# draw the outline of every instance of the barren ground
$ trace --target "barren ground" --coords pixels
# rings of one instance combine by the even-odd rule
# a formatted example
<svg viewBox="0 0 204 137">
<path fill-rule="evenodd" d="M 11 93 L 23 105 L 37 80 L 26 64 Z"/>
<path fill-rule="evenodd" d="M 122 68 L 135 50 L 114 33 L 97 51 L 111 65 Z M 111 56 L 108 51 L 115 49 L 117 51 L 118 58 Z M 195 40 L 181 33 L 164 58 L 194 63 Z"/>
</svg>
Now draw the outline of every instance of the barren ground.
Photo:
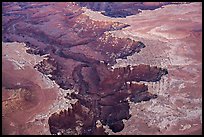
<svg viewBox="0 0 204 137">
<path fill-rule="evenodd" d="M 21 43 L 14 42 L 12 43 L 2 43 L 2 72 L 3 76 L 2 81 L 3 81 L 2 94 L 2 110 L 3 134 L 14 134 L 12 135 L 21 134 L 37 135 L 42 134 L 50 134 L 47 120 L 52 113 L 56 112 L 62 108 L 71 107 L 70 101 L 64 99 L 64 95 L 63 91 L 56 83 L 52 81 L 46 76 L 42 74 L 32 67 L 40 61 L 45 57 L 36 56 L 26 53 L 26 49 L 25 44 Z M 13 87 L 17 86 L 21 87 L 16 89 Z M 28 87 L 28 90 L 27 90 L 22 87 Z M 26 99 L 26 95 L 31 98 Z M 65 92 L 73 92 L 68 90 Z M 6 89 L 10 87 L 12 89 Z"/>
<path fill-rule="evenodd" d="M 117 60 L 115 67 L 118 67 L 136 64 L 146 64 L 159 66 L 167 68 L 169 73 L 167 76 L 162 77 L 162 80 L 156 83 L 148 83 L 150 92 L 159 94 L 158 99 L 131 105 L 132 117 L 127 121 L 125 121 L 125 126 L 124 130 L 116 134 L 124 135 L 131 134 L 202 134 L 202 80 L 201 76 L 202 72 L 202 22 L 201 14 L 202 7 L 202 3 L 190 3 L 192 4 L 172 5 L 164 6 L 164 8 L 160 8 L 153 11 L 148 10 L 136 15 L 135 15 L 124 18 L 111 19 L 132 25 L 129 27 L 112 34 L 121 37 L 128 37 L 142 41 L 146 46 L 139 54 L 135 54 L 127 59 L 123 59 Z M 104 20 L 111 18 L 98 15 L 91 18 Z M 87 14 L 91 15 L 89 10 L 88 9 Z"/>
<path fill-rule="evenodd" d="M 142 13 L 124 18 L 112 18 L 104 16 L 98 12 L 83 8 L 86 12 L 84 13 L 95 20 L 109 20 L 122 22 L 131 25 L 125 29 L 109 32 L 116 37 L 127 37 L 141 41 L 147 46 L 139 52 L 125 59 L 119 59 L 114 67 L 121 67 L 129 65 L 144 64 L 148 64 L 152 66 L 164 67 L 168 69 L 168 75 L 163 76 L 161 80 L 155 83 L 151 82 L 146 83 L 149 87 L 148 91 L 157 94 L 159 98 L 145 102 L 129 104 L 132 117 L 128 120 L 124 120 L 125 128 L 120 132 L 114 133 L 107 129 L 110 134 L 129 135 L 136 134 L 140 135 L 151 134 L 202 134 L 202 77 L 201 79 L 202 70 L 202 3 L 190 3 L 192 4 L 168 5 L 152 11 L 150 10 L 142 11 Z M 44 58 L 39 56 L 31 55 L 25 52 L 25 44 L 13 42 L 15 43 L 2 43 L 2 71 L 3 75 L 2 100 L 3 108 L 2 118 L 4 126 L 3 131 L 4 134 L 50 134 L 47 120 L 51 114 L 63 108 L 70 107 L 70 102 L 64 99 L 63 93 L 72 92 L 71 90 L 64 91 L 54 82 L 32 67 Z M 24 89 L 6 89 L 5 87 L 12 87 L 15 85 L 27 85 L 32 88 L 26 92 Z M 31 100 L 26 100 L 25 95 L 27 92 L 31 94 Z M 8 102 L 11 98 L 12 102 Z M 21 109 L 25 111 L 18 111 Z"/>
</svg>

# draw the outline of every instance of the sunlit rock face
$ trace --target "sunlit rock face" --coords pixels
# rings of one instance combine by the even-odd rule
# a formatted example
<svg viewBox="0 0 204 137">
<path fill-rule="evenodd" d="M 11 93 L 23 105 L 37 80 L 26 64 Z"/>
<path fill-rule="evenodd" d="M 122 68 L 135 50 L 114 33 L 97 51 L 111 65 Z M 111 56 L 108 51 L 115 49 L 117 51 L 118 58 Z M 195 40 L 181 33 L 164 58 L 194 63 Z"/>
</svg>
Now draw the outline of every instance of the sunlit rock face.
<svg viewBox="0 0 204 137">
<path fill-rule="evenodd" d="M 148 86 L 139 82 L 155 82 L 160 80 L 162 76 L 168 74 L 167 69 L 143 64 L 116 68 L 111 67 L 116 63 L 116 59 L 124 59 L 136 53 L 138 53 L 146 46 L 140 41 L 136 41 L 129 38 L 121 38 L 113 36 L 110 32 L 120 30 L 129 26 L 128 24 L 110 21 L 97 21 L 89 18 L 84 12 L 80 6 L 74 3 L 34 3 L 30 2 L 26 3 L 17 2 L 15 3 L 3 3 L 3 24 L 2 29 L 4 42 L 21 42 L 26 43 L 27 48 L 27 53 L 41 56 L 48 54 L 46 59 L 34 66 L 38 71 L 47 76 L 58 84 L 63 90 L 72 89 L 76 90 L 71 94 L 67 94 L 65 98 L 79 99 L 77 103 L 72 105 L 72 108 L 65 108 L 52 114 L 48 119 L 49 129 L 51 134 L 80 134 L 84 135 L 99 134 L 107 134 L 103 126 L 107 125 L 113 132 L 118 132 L 123 130 L 124 126 L 123 119 L 128 120 L 131 116 L 129 112 L 129 101 L 136 103 L 143 101 L 148 101 L 157 98 L 157 95 L 148 92 Z M 98 120 L 102 125 L 97 125 Z"/>
</svg>

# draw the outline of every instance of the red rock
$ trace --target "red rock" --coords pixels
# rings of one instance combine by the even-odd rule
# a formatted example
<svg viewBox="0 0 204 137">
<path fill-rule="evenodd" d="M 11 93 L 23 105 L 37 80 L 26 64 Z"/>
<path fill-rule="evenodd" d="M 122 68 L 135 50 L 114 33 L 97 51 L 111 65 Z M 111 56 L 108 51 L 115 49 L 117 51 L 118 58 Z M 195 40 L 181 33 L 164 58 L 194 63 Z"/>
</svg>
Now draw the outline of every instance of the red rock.
<svg viewBox="0 0 204 137">
<path fill-rule="evenodd" d="M 80 6 L 72 3 L 16 3 L 21 9 L 16 11 L 11 9 L 4 8 L 3 21 L 3 41 L 15 41 L 27 43 L 27 47 L 31 47 L 26 51 L 31 54 L 42 55 L 49 54 L 47 59 L 45 59 L 34 67 L 42 73 L 46 75 L 51 75 L 50 79 L 55 81 L 62 89 L 74 89 L 79 93 L 73 92 L 70 97 L 80 100 L 77 104 L 72 105 L 72 109 L 62 110 L 51 115 L 48 121 L 51 134 L 80 134 L 84 135 L 93 134 L 105 134 L 104 129 L 96 127 L 96 121 L 100 120 L 103 125 L 108 125 L 113 132 L 119 132 L 124 128 L 124 124 L 122 120 L 130 118 L 129 109 L 127 98 L 130 97 L 130 100 L 136 102 L 147 101 L 157 96 L 147 92 L 147 86 L 138 84 L 128 86 L 127 82 L 138 81 L 150 81 L 154 82 L 160 80 L 163 75 L 167 74 L 167 70 L 147 65 L 127 66 L 127 67 L 112 69 L 111 65 L 115 64 L 117 58 L 125 58 L 140 50 L 145 47 L 143 43 L 139 41 L 132 40 L 128 38 L 121 38 L 115 37 L 108 33 L 109 31 L 120 30 L 129 25 L 117 22 L 95 21 L 84 14 Z M 8 17 L 13 18 L 10 20 L 4 20 Z M 8 3 L 12 8 L 13 3 Z M 14 14 L 6 14 L 11 11 Z"/>
</svg>

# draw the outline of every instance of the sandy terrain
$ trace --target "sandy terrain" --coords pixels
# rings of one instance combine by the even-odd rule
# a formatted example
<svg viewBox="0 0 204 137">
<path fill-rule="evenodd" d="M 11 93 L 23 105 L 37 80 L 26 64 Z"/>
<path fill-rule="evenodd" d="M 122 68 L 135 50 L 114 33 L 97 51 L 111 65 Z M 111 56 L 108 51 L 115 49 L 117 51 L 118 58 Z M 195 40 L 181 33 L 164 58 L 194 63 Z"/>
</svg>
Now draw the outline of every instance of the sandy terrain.
<svg viewBox="0 0 204 137">
<path fill-rule="evenodd" d="M 33 68 L 39 61 L 47 57 L 34 56 L 26 53 L 26 49 L 25 44 L 21 43 L 14 42 L 12 43 L 2 43 L 2 59 L 3 57 L 2 64 L 3 81 L 2 92 L 2 106 L 3 114 L 2 112 L 3 130 L 3 134 L 50 134 L 49 130 L 49 126 L 47 121 L 50 115 L 54 112 L 56 112 L 62 108 L 71 107 L 70 100 L 64 100 L 64 94 L 73 91 L 68 90 L 64 90 L 60 89 L 58 85 L 47 77 L 42 74 Z M 16 89 L 13 87 L 17 86 Z"/>
</svg>

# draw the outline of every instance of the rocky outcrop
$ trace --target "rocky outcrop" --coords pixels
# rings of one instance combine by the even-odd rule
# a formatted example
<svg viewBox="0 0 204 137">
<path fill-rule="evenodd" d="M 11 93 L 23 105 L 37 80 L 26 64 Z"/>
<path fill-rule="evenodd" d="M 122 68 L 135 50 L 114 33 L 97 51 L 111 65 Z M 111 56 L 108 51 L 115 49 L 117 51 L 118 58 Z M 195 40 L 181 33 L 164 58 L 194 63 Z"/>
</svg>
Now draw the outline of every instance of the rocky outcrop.
<svg viewBox="0 0 204 137">
<path fill-rule="evenodd" d="M 147 65 L 141 65 L 132 67 L 128 66 L 124 68 L 111 69 L 107 65 L 103 63 L 95 64 L 91 66 L 85 64 L 81 64 L 74 68 L 72 75 L 72 77 L 75 82 L 74 86 L 77 90 L 77 92 L 72 93 L 71 97 L 79 100 L 80 104 L 84 107 L 89 109 L 89 113 L 93 114 L 93 120 L 92 118 L 93 123 L 99 120 L 103 125 L 108 125 L 110 129 L 114 132 L 119 132 L 124 128 L 123 119 L 128 120 L 130 117 L 129 110 L 128 97 L 131 101 L 135 102 L 147 101 L 153 98 L 157 98 L 157 95 L 147 92 L 148 88 L 145 84 L 139 84 L 131 81 L 153 81 L 151 82 L 157 81 L 162 77 L 160 76 L 167 74 L 167 70 L 155 67 L 151 67 Z M 63 127 L 57 127 L 56 131 L 51 132 L 55 134 L 59 133 L 67 134 L 63 132 L 69 128 L 59 122 L 58 124 Z M 95 132 L 95 128 L 94 123 L 91 129 L 83 129 L 84 132 L 91 134 Z M 56 123 L 54 122 L 49 124 L 52 128 Z M 82 121 L 82 125 L 87 126 L 85 122 Z M 67 115 L 66 118 L 70 119 L 69 115 Z M 58 119 L 63 119 L 60 115 Z M 51 115 L 50 119 L 54 119 Z M 75 128 L 76 126 L 71 127 Z"/>
<path fill-rule="evenodd" d="M 83 134 L 84 135 L 97 134 L 99 135 L 106 134 L 104 129 L 100 126 L 96 125 L 95 121 L 94 120 L 94 116 L 93 112 L 90 111 L 89 108 L 87 108 L 83 106 L 78 102 L 75 103 L 77 104 L 72 104 L 72 109 L 68 108 L 67 110 L 62 110 L 58 113 L 55 113 L 51 115 L 48 121 L 48 123 L 50 126 L 50 131 L 52 134 L 65 135 L 79 135 Z"/>
</svg>

